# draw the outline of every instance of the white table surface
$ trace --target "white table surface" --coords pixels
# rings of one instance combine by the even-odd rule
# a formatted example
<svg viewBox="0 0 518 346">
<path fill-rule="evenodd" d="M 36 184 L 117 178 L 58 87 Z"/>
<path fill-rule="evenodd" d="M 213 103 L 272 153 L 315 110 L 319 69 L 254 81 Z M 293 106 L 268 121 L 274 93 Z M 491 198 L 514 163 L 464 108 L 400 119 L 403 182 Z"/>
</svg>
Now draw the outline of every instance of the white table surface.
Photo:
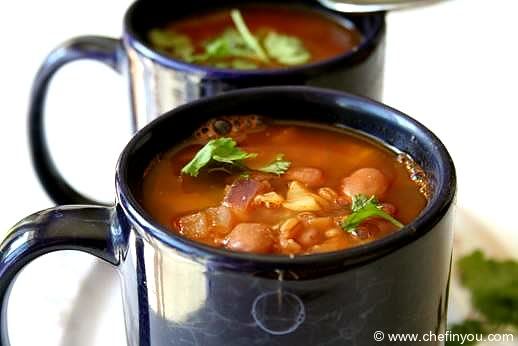
<svg viewBox="0 0 518 346">
<path fill-rule="evenodd" d="M 385 102 L 420 120 L 440 137 L 449 149 L 457 166 L 459 185 L 458 247 L 493 244 L 492 253 L 518 256 L 518 228 L 515 197 L 518 193 L 517 175 L 518 59 L 517 0 L 453 0 L 429 8 L 390 14 L 388 20 L 388 39 L 385 84 Z M 56 0 L 36 1 L 0 1 L 0 195 L 0 235 L 21 218 L 33 212 L 52 206 L 34 175 L 29 157 L 26 134 L 27 101 L 32 79 L 40 63 L 51 48 L 70 36 L 85 34 L 101 34 L 118 36 L 124 11 L 130 2 L 126 0 L 103 0 L 75 1 Z M 92 266 L 96 261 L 87 255 L 68 252 L 44 256 L 33 263 L 22 273 L 14 287 L 9 310 L 9 324 L 13 346 L 37 345 L 106 345 L 125 345 L 122 311 L 116 277 L 107 265 Z M 107 68 L 90 62 L 79 62 L 64 69 L 54 80 L 47 105 L 49 138 L 55 158 L 69 180 L 92 195 L 110 200 L 113 193 L 113 171 L 118 154 L 130 136 L 129 109 L 124 81 Z"/>
</svg>

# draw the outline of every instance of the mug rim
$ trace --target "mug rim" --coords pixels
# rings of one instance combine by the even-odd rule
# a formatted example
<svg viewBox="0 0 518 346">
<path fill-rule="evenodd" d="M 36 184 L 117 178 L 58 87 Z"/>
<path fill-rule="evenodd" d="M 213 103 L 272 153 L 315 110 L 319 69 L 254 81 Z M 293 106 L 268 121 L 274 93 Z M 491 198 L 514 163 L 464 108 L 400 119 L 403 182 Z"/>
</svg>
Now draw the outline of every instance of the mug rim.
<svg viewBox="0 0 518 346">
<path fill-rule="evenodd" d="M 354 61 L 357 57 L 361 57 L 367 49 L 377 42 L 385 30 L 386 25 L 385 18 L 385 12 L 369 13 L 365 15 L 357 15 L 356 18 L 363 17 L 363 19 L 371 17 L 376 19 L 375 26 L 366 36 L 362 34 L 364 38 L 360 45 L 355 49 L 328 59 L 298 66 L 268 69 L 246 70 L 241 70 L 226 68 L 220 68 L 190 63 L 165 55 L 152 47 L 144 41 L 138 38 L 138 33 L 133 29 L 132 21 L 136 8 L 146 1 L 143 0 L 137 0 L 129 7 L 124 16 L 124 31 L 122 40 L 140 54 L 160 65 L 171 69 L 212 76 L 220 78 L 251 77 L 283 77 L 294 74 L 303 73 L 307 73 L 350 61 Z M 342 17 L 346 14 L 336 12 L 317 4 L 312 7 L 305 4 L 284 4 L 287 6 L 301 6 L 306 7 L 325 16 L 331 17 L 334 21 L 339 23 L 345 20 L 351 21 L 350 19 Z M 349 66 L 353 66 L 357 63 L 353 63 Z"/>
<path fill-rule="evenodd" d="M 128 218 L 148 235 L 159 240 L 166 245 L 190 257 L 199 258 L 231 268 L 243 268 L 247 266 L 255 268 L 264 267 L 287 268 L 294 269 L 317 263 L 322 264 L 346 266 L 360 263 L 386 255 L 415 241 L 428 233 L 444 218 L 454 203 L 456 191 L 456 174 L 454 164 L 445 146 L 433 132 L 416 120 L 401 112 L 376 101 L 344 92 L 305 86 L 270 86 L 266 87 L 250 88 L 229 92 L 216 96 L 203 98 L 176 108 L 166 113 L 154 120 L 138 132 L 128 143 L 119 157 L 116 172 L 116 185 L 117 203 L 123 210 Z M 336 102 L 326 102 L 331 106 L 344 109 L 359 109 L 381 118 L 385 112 L 397 118 L 398 127 L 402 128 L 406 125 L 416 127 L 437 150 L 432 156 L 440 163 L 438 173 L 441 178 L 434 189 L 436 191 L 418 217 L 398 231 L 379 239 L 354 247 L 332 252 L 296 256 L 292 257 L 284 255 L 270 255 L 236 252 L 210 246 L 176 235 L 154 220 L 144 209 L 136 199 L 127 180 L 127 173 L 130 168 L 128 164 L 132 151 L 152 136 L 153 129 L 173 117 L 179 117 L 181 113 L 188 112 L 191 107 L 209 106 L 213 103 L 224 103 L 228 100 L 237 97 L 246 98 L 252 94 L 256 95 L 281 94 L 309 97 L 327 96 Z M 348 101 L 338 103 L 337 99 Z"/>
</svg>

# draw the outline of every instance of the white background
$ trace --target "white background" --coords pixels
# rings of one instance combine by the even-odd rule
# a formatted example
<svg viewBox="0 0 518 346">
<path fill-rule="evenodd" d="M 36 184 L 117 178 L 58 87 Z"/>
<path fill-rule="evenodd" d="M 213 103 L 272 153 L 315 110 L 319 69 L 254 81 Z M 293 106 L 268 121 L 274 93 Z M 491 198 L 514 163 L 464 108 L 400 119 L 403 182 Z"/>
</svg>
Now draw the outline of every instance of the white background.
<svg viewBox="0 0 518 346">
<path fill-rule="evenodd" d="M 385 102 L 420 120 L 440 137 L 449 149 L 457 166 L 459 182 L 459 230 L 468 235 L 490 234 L 508 254 L 518 248 L 517 185 L 518 47 L 517 0 L 453 0 L 429 8 L 390 14 L 388 21 L 388 37 L 385 85 Z M 129 0 L 101 1 L 19 0 L 0 2 L 0 235 L 21 218 L 33 212 L 52 206 L 33 173 L 27 145 L 26 116 L 31 82 L 40 64 L 50 49 L 69 37 L 85 34 L 119 35 L 122 29 L 122 17 Z M 10 329 L 13 335 L 13 345 L 124 345 L 122 314 L 115 279 L 107 266 L 101 268 L 101 280 L 81 286 L 81 297 L 76 298 L 80 280 L 88 274 L 92 261 L 88 256 L 68 253 L 46 256 L 33 264 L 20 276 L 12 297 L 10 313 Z M 117 157 L 130 135 L 129 110 L 124 81 L 107 67 L 88 62 L 79 62 L 67 67 L 55 78 L 48 100 L 48 128 L 50 144 L 59 166 L 70 181 L 92 195 L 109 201 L 113 194 L 113 173 Z"/>
</svg>

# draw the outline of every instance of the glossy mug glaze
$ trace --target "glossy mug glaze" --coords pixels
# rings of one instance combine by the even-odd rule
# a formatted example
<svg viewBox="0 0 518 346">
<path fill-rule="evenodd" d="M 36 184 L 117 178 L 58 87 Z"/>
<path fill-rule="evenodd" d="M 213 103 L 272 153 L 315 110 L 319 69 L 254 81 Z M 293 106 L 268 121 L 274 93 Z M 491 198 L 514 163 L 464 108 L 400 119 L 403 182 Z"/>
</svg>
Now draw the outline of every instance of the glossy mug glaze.
<svg viewBox="0 0 518 346">
<path fill-rule="evenodd" d="M 6 306 L 11 283 L 23 266 L 39 255 L 52 251 L 70 249 L 88 252 L 113 264 L 121 277 L 128 345 L 156 345 L 373 345 L 374 332 L 440 333 L 445 331 L 452 248 L 452 215 L 456 186 L 455 170 L 447 150 L 435 135 L 413 119 L 393 109 L 373 101 L 339 92 L 303 87 L 268 87 L 243 90 L 197 101 L 170 111 L 138 132 L 122 152 L 116 172 L 117 202 L 113 207 L 76 206 L 58 207 L 32 215 L 12 228 L 0 247 L 0 276 L 1 346 L 7 346 Z M 364 245 L 342 251 L 296 257 L 263 255 L 232 252 L 203 245 L 181 237 L 160 226 L 142 209 L 136 198 L 145 168 L 156 155 L 189 137 L 198 126 L 213 116 L 258 113 L 276 119 L 302 121 L 355 129 L 380 140 L 411 155 L 430 177 L 433 196 L 420 216 L 398 232 Z"/>
<path fill-rule="evenodd" d="M 288 68 L 250 71 L 221 69 L 189 64 L 159 53 L 146 42 L 146 35 L 149 30 L 162 23 L 210 8 L 257 3 L 253 0 L 199 0 L 178 2 L 168 1 L 156 2 L 139 0 L 128 9 L 124 21 L 124 31 L 121 39 L 116 39 L 93 36 L 77 37 L 65 43 L 50 54 L 37 74 L 32 90 L 29 114 L 30 145 L 33 162 L 39 178 L 50 197 L 58 204 L 83 203 L 95 202 L 82 196 L 62 178 L 52 159 L 46 142 L 44 126 L 44 105 L 49 82 L 58 69 L 69 62 L 81 59 L 92 59 L 108 65 L 126 78 L 129 86 L 133 129 L 138 130 L 161 114 L 175 107 L 202 97 L 211 96 L 232 90 L 258 86 L 281 85 L 308 85 L 342 90 L 379 100 L 381 99 L 385 50 L 385 13 L 349 16 L 329 10 L 310 0 L 272 0 L 259 2 L 276 6 L 289 6 L 302 7 L 319 12 L 339 22 L 353 23 L 365 38 L 358 49 L 325 61 Z M 55 185 L 58 176 L 61 183 Z"/>
</svg>

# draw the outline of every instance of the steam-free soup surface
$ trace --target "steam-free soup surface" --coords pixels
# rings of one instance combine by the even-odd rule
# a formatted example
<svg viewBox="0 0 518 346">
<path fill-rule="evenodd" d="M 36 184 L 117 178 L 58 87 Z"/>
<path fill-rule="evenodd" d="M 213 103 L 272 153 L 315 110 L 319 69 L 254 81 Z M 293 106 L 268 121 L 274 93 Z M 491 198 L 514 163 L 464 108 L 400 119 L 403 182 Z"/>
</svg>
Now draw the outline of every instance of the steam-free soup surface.
<svg viewBox="0 0 518 346">
<path fill-rule="evenodd" d="M 404 165 L 395 153 L 363 137 L 344 131 L 306 125 L 274 123 L 265 126 L 262 121 L 243 121 L 244 117 L 239 117 L 226 137 L 233 137 L 243 152 L 258 154 L 253 158 L 243 160 L 238 167 L 214 162 L 200 170 L 197 177 L 182 173 L 182 168 L 189 163 L 206 142 L 219 136 L 210 125 L 179 147 L 173 148 L 156 159 L 148 168 L 143 179 L 141 201 L 145 209 L 161 224 L 174 233 L 208 245 L 243 252 L 295 255 L 341 250 L 377 239 L 397 231 L 399 227 L 392 222 L 379 217 L 370 217 L 350 229 L 344 229 L 344 221 L 352 215 L 352 203 L 358 196 L 375 197 L 378 208 L 403 224 L 410 223 L 421 211 L 428 201 L 422 193 L 423 186 L 410 179 L 408 159 Z M 283 161 L 290 162 L 289 169 L 281 174 L 267 174 L 256 170 L 278 160 L 281 153 Z"/>
<path fill-rule="evenodd" d="M 266 56 L 263 60 L 243 36 L 232 16 L 232 9 L 222 9 L 210 12 L 202 12 L 194 16 L 174 21 L 161 28 L 157 28 L 150 33 L 150 42 L 158 49 L 176 58 L 198 64 L 226 68 L 247 69 L 287 67 L 320 61 L 346 53 L 358 47 L 362 39 L 360 32 L 351 24 L 343 25 L 313 10 L 293 7 L 245 6 L 237 9 L 244 23 Z"/>
</svg>

